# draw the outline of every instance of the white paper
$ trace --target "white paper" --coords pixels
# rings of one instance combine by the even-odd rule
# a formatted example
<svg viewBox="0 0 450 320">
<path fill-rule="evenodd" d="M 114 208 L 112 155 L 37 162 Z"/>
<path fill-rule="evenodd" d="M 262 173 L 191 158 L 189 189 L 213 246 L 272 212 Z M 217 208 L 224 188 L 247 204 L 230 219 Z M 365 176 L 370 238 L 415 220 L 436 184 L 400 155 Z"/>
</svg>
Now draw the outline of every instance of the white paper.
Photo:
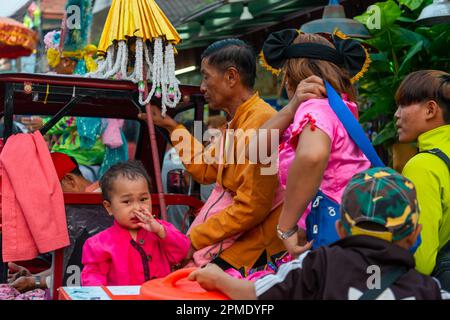
<svg viewBox="0 0 450 320">
<path fill-rule="evenodd" d="M 90 286 L 85 286 L 87 287 L 64 287 L 64 290 L 69 296 L 72 300 L 111 300 L 111 299 L 104 291 L 101 287 Z"/>
<path fill-rule="evenodd" d="M 108 286 L 107 289 L 114 295 L 139 295 L 141 286 Z"/>
</svg>

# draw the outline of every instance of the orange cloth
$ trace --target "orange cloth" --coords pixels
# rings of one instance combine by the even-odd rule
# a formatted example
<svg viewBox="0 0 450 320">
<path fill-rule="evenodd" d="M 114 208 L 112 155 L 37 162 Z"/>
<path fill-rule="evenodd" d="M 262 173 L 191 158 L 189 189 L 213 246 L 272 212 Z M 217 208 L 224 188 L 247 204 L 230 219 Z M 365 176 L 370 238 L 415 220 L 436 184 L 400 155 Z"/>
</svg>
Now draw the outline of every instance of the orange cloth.
<svg viewBox="0 0 450 320">
<path fill-rule="evenodd" d="M 39 131 L 32 134 L 17 134 L 10 137 L 7 141 L 0 156 L 0 162 L 2 178 L 2 241 L 3 261 L 7 262 L 33 259 L 40 253 L 48 252 L 70 245 L 62 190 L 46 143 Z"/>
</svg>

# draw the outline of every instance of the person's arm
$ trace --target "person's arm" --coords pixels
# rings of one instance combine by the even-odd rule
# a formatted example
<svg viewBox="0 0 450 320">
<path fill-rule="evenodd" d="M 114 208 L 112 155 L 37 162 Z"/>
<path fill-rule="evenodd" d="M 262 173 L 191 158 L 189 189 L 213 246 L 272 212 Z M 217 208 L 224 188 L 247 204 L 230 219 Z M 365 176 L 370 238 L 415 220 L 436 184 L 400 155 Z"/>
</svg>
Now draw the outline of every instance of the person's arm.
<svg viewBox="0 0 450 320">
<path fill-rule="evenodd" d="M 52 276 L 52 270 L 50 267 L 49 269 L 42 271 L 42 272 L 35 275 L 35 280 L 37 275 L 38 276 L 40 277 L 40 289 L 45 289 L 49 288 L 49 286 L 47 282 L 47 278 Z"/>
<path fill-rule="evenodd" d="M 440 164 L 436 163 L 436 166 L 431 165 L 435 159 L 433 159 L 434 155 L 422 154 L 415 156 L 419 158 L 410 160 L 404 168 L 402 174 L 413 182 L 415 186 L 420 209 L 419 222 L 422 226 L 421 235 L 421 244 L 414 255 L 416 264 L 416 270 L 427 275 L 431 274 L 435 266 L 437 254 L 439 247 L 439 227 L 441 223 L 443 210 L 440 189 L 440 185 L 439 178 L 434 168 Z"/>
<path fill-rule="evenodd" d="M 161 251 L 167 256 L 168 260 L 171 265 L 175 265 L 183 261 L 187 257 L 190 247 L 190 243 L 189 238 L 178 230 L 178 229 L 168 222 L 159 220 L 159 221 L 165 230 L 165 236 L 160 242 Z"/>
<path fill-rule="evenodd" d="M 197 269 L 190 274 L 188 279 L 192 281 L 197 281 L 201 287 L 208 291 L 219 291 L 223 293 L 233 300 L 256 300 L 256 296 L 254 283 L 250 281 L 234 278 L 226 273 L 215 264 L 208 264 L 205 268 Z"/>
<path fill-rule="evenodd" d="M 11 282 L 19 278 L 19 277 L 28 276 L 32 276 L 31 272 L 29 270 L 22 266 L 16 264 L 12 262 L 8 262 L 8 282 Z"/>
<path fill-rule="evenodd" d="M 230 237 L 249 230 L 253 228 L 264 220 L 271 211 L 276 190 L 278 186 L 278 177 L 276 173 L 271 175 L 261 173 L 264 166 L 257 164 L 245 163 L 247 164 L 238 164 L 233 168 L 228 168 L 235 171 L 235 183 L 238 187 L 230 205 L 220 212 L 211 216 L 204 222 L 192 228 L 190 232 L 190 237 L 192 245 L 196 250 L 209 246 Z"/>
<path fill-rule="evenodd" d="M 218 167 L 217 162 L 213 161 L 207 161 L 207 152 L 211 154 L 211 159 L 214 159 L 216 148 L 219 144 L 212 143 L 206 147 L 191 135 L 189 131 L 182 125 L 178 125 L 171 133 L 171 140 L 182 162 L 186 169 L 199 184 L 207 184 L 214 183 L 217 177 Z"/>
<path fill-rule="evenodd" d="M 299 258 L 287 263 L 281 265 L 276 274 L 269 274 L 259 279 L 254 282 L 235 278 L 226 273 L 215 264 L 209 264 L 205 267 L 196 270 L 189 275 L 189 280 L 198 282 L 201 287 L 209 291 L 219 291 L 223 293 L 233 300 L 275 300 L 312 299 L 320 296 L 319 292 L 323 273 L 322 260 L 319 254 L 309 251 L 302 254 Z"/>
<path fill-rule="evenodd" d="M 277 150 L 272 150 L 271 146 L 277 146 L 279 142 L 272 144 L 271 134 L 271 130 L 275 130 L 278 131 L 278 138 L 287 129 L 292 122 L 298 107 L 305 101 L 316 98 L 322 98 L 326 96 L 326 91 L 323 80 L 316 76 L 310 76 L 299 83 L 294 94 L 288 104 L 273 117 L 266 122 L 258 131 L 258 139 L 252 141 L 250 148 L 255 148 L 254 144 L 261 145 L 261 140 L 265 139 L 268 147 L 267 156 L 268 156 Z M 261 159 L 262 162 L 267 159 Z M 248 156 L 248 149 L 247 151 L 247 158 Z"/>
<path fill-rule="evenodd" d="M 152 105 L 151 108 L 153 121 L 155 125 L 165 129 L 169 132 L 173 145 L 176 149 L 187 171 L 192 175 L 194 179 L 201 184 L 209 184 L 216 181 L 217 173 L 217 164 L 215 163 L 209 164 L 204 161 L 203 156 L 205 149 L 202 143 L 196 140 L 184 126 L 178 123 L 168 115 L 162 117 L 160 108 Z M 137 116 L 142 120 L 147 121 L 147 113 L 142 113 Z M 211 152 L 213 157 L 215 156 L 215 152 Z M 209 147 L 213 148 L 213 143 Z"/>
<path fill-rule="evenodd" d="M 287 231 L 295 227 L 308 205 L 312 200 L 319 189 L 325 169 L 327 165 L 331 147 L 331 141 L 328 135 L 317 127 L 313 132 L 308 124 L 300 134 L 296 150 L 296 154 L 289 170 L 286 189 L 285 198 L 282 211 L 279 218 L 279 228 L 283 231 Z M 284 241 L 290 255 L 297 256 L 308 248 L 299 247 L 297 235 L 294 235 Z"/>
<path fill-rule="evenodd" d="M 304 253 L 297 259 L 281 265 L 276 274 L 267 275 L 255 281 L 255 291 L 258 300 L 301 300 L 324 299 L 320 291 L 323 286 L 324 276 L 323 259 L 320 249 L 313 251 L 308 251 Z"/>
<path fill-rule="evenodd" d="M 33 275 L 31 275 L 27 269 L 28 275 L 20 276 L 13 280 L 10 284 L 13 288 L 17 289 L 21 293 L 39 288 L 40 289 L 47 289 L 48 287 L 46 278 L 51 275 L 51 269 L 47 269 L 40 273 Z M 39 279 L 39 281 L 36 280 Z"/>
<path fill-rule="evenodd" d="M 107 285 L 107 276 L 110 267 L 108 254 L 101 249 L 101 245 L 95 236 L 93 238 L 89 238 L 85 243 L 83 247 L 82 255 L 82 259 L 83 269 L 81 273 L 81 286 L 98 286 Z"/>
</svg>

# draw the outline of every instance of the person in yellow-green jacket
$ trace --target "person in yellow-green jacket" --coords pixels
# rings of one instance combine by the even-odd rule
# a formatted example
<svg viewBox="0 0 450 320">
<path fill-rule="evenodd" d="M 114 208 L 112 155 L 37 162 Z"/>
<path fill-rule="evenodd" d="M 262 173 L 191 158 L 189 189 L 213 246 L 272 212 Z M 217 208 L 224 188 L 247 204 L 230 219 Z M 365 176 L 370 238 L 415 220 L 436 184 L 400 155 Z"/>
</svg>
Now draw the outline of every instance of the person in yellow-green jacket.
<svg viewBox="0 0 450 320">
<path fill-rule="evenodd" d="M 440 157 L 432 153 L 442 152 L 441 157 L 450 157 L 450 75 L 446 72 L 434 70 L 423 70 L 412 73 L 406 77 L 397 90 L 396 97 L 398 108 L 395 114 L 397 129 L 400 142 L 408 143 L 417 141 L 419 153 L 409 160 L 405 166 L 402 173 L 416 185 L 418 201 L 421 211 L 419 222 L 422 226 L 421 238 L 422 242 L 415 253 L 416 269 L 420 272 L 428 275 L 432 273 L 435 267 L 437 254 L 447 243 L 450 239 L 450 169 Z"/>
</svg>

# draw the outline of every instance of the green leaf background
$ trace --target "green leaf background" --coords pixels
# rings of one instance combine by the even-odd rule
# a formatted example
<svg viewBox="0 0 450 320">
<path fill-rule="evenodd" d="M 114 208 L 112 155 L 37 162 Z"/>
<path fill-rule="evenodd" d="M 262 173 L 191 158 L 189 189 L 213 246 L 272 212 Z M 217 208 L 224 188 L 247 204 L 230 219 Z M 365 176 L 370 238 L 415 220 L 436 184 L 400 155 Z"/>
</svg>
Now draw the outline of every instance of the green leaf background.
<svg viewBox="0 0 450 320">
<path fill-rule="evenodd" d="M 360 122 L 370 122 L 379 124 L 378 134 L 373 142 L 375 146 L 381 144 L 387 147 L 396 141 L 396 130 L 393 116 L 396 110 L 395 95 L 396 90 L 406 75 L 417 70 L 430 69 L 443 70 L 449 72 L 450 68 L 450 25 L 435 25 L 431 27 L 423 26 L 415 22 L 420 13 L 425 6 L 430 4 L 432 0 L 390 0 L 382 2 L 378 2 L 374 4 L 380 8 L 381 18 L 381 28 L 377 30 L 369 30 L 373 37 L 364 41 L 371 49 L 371 57 L 372 63 L 368 71 L 358 83 L 358 93 L 361 111 Z M 367 11 L 354 19 L 366 25 L 371 16 L 371 12 Z"/>
</svg>

